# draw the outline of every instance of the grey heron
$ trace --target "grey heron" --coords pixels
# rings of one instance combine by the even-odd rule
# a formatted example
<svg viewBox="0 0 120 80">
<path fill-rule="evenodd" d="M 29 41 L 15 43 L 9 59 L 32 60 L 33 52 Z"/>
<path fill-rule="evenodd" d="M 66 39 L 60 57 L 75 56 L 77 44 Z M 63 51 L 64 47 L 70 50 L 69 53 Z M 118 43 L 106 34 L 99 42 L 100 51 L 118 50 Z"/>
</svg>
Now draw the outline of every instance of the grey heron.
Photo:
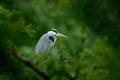
<svg viewBox="0 0 120 80">
<path fill-rule="evenodd" d="M 51 50 L 55 43 L 57 39 L 57 37 L 68 37 L 58 32 L 58 30 L 54 29 L 52 29 L 47 32 L 48 33 L 43 34 L 37 43 L 35 48 L 35 52 L 36 54 L 41 53 L 50 53 Z"/>
</svg>

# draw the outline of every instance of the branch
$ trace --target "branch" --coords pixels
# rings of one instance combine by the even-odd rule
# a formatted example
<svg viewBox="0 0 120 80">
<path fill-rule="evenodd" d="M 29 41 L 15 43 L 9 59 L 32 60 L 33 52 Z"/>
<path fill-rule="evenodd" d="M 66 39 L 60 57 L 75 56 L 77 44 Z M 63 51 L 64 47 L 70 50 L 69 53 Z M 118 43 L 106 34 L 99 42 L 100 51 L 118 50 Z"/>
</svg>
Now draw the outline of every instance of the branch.
<svg viewBox="0 0 120 80">
<path fill-rule="evenodd" d="M 16 47 L 15 45 L 11 46 L 13 47 L 13 52 L 12 52 L 14 56 L 15 57 L 25 64 L 26 65 L 35 71 L 38 75 L 42 76 L 45 80 L 50 80 L 50 77 L 40 70 L 33 64 L 23 57 L 17 54 Z"/>
</svg>

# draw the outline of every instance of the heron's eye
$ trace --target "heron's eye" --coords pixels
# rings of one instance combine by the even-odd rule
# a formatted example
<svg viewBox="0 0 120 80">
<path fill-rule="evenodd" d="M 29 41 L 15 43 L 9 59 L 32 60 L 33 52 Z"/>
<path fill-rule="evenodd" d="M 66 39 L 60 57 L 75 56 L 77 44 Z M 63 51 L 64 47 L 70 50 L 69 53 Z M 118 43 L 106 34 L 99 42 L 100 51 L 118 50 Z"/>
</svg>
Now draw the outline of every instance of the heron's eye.
<svg viewBox="0 0 120 80">
<path fill-rule="evenodd" d="M 52 35 L 56 37 L 58 35 Z"/>
</svg>

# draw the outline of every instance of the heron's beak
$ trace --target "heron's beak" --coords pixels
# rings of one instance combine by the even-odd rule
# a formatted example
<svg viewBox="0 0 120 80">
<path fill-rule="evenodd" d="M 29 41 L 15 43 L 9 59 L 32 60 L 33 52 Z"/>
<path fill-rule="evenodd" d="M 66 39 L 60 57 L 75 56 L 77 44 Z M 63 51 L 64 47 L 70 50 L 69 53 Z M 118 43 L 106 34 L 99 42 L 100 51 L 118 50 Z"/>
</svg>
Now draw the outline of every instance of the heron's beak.
<svg viewBox="0 0 120 80">
<path fill-rule="evenodd" d="M 63 37 L 67 38 L 68 37 L 60 33 L 57 33 L 57 36 Z"/>
</svg>

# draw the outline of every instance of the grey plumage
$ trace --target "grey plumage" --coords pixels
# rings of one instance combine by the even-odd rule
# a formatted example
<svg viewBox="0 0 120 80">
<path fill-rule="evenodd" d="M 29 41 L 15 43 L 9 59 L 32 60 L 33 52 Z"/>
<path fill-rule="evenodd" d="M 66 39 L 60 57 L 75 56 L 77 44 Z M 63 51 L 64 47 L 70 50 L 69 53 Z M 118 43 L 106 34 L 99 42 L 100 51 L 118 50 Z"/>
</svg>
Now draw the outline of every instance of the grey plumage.
<svg viewBox="0 0 120 80">
<path fill-rule="evenodd" d="M 57 36 L 55 35 L 56 33 L 52 31 L 49 31 L 43 35 L 39 40 L 35 48 L 35 53 L 49 53 L 51 50 L 53 46 L 57 39 Z M 50 39 L 49 40 L 50 36 L 53 38 L 54 42 Z"/>
<path fill-rule="evenodd" d="M 37 43 L 36 47 L 35 48 L 35 53 L 49 53 L 51 50 L 57 39 L 57 37 L 61 36 L 62 37 L 66 37 L 66 36 L 60 33 L 55 29 L 53 29 L 49 31 L 42 36 Z"/>
</svg>

